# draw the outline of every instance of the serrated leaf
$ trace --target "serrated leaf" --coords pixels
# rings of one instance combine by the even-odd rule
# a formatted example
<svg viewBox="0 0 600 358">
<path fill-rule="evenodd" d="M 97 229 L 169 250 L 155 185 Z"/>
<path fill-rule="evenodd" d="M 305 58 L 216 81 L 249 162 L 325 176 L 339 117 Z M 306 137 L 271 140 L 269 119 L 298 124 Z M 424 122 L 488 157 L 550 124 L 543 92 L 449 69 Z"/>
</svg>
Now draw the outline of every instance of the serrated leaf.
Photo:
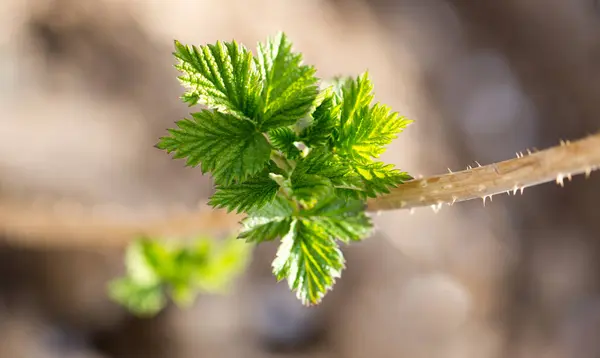
<svg viewBox="0 0 600 358">
<path fill-rule="evenodd" d="M 341 94 L 340 123 L 342 130 L 349 124 L 360 120 L 363 115 L 364 110 L 369 107 L 373 99 L 373 85 L 368 77 L 368 73 L 365 72 L 363 75 L 356 78 L 348 78 L 344 80 L 338 88 Z"/>
<path fill-rule="evenodd" d="M 362 110 L 361 118 L 348 123 L 340 132 L 338 139 L 342 146 L 346 146 L 347 153 L 352 156 L 357 156 L 361 159 L 366 159 L 377 158 L 386 150 L 386 146 L 391 143 L 404 128 L 413 121 L 400 116 L 395 112 L 391 112 L 390 108 L 384 105 L 377 103 L 372 107 Z"/>
<path fill-rule="evenodd" d="M 373 86 L 366 73 L 355 79 L 347 79 L 341 89 L 342 100 L 341 104 L 340 127 L 335 136 L 334 145 L 350 157 L 357 157 L 361 160 L 370 160 L 378 157 L 385 151 L 385 147 L 408 125 L 412 122 L 394 112 L 387 106 L 377 103 L 371 107 Z"/>
<path fill-rule="evenodd" d="M 280 127 L 267 132 L 272 146 L 277 150 L 281 151 L 287 158 L 292 159 L 296 159 L 301 156 L 301 152 L 294 143 L 299 141 L 298 137 L 293 130 L 287 127 Z"/>
<path fill-rule="evenodd" d="M 334 153 L 334 157 L 340 164 L 336 166 L 350 171 L 354 174 L 344 176 L 352 179 L 351 186 L 336 185 L 337 189 L 337 195 L 344 198 L 364 199 L 388 193 L 390 189 L 411 178 L 407 174 L 395 169 L 393 165 L 387 165 L 373 160 L 378 157 L 385 151 L 385 147 L 411 122 L 391 111 L 389 107 L 379 104 L 371 105 L 373 98 L 373 85 L 366 73 L 356 78 L 348 78 L 340 81 L 336 88 L 331 90 L 331 98 L 329 106 L 332 112 L 339 110 L 339 119 L 333 127 L 332 134 L 328 144 Z M 329 103 L 325 101 L 320 105 Z M 323 113 L 329 113 L 325 109 Z"/>
<path fill-rule="evenodd" d="M 215 208 L 225 208 L 228 212 L 235 211 L 238 213 L 245 212 L 262 207 L 275 199 L 279 186 L 277 183 L 266 175 L 251 178 L 246 181 L 225 186 L 217 185 L 216 190 L 209 200 L 209 204 Z"/>
<path fill-rule="evenodd" d="M 243 227 L 238 237 L 249 242 L 258 242 L 274 240 L 278 237 L 283 235 L 289 231 L 293 209 L 286 200 L 280 197 L 276 197 L 276 199 L 259 210 L 252 211 L 250 215 L 242 220 Z"/>
<path fill-rule="evenodd" d="M 302 216 L 316 223 L 332 237 L 347 243 L 351 241 L 359 241 L 365 238 L 371 234 L 373 227 L 371 220 L 365 213 L 365 204 L 359 200 L 345 200 L 331 196 L 328 200 L 322 200 L 313 208 L 302 213 Z"/>
<path fill-rule="evenodd" d="M 299 140 L 303 142 L 310 147 L 316 147 L 328 144 L 334 130 L 339 125 L 340 111 L 340 106 L 336 102 L 335 94 L 331 88 L 327 88 L 318 95 L 322 98 L 319 104 L 311 115 L 312 119 L 311 123 L 300 132 Z"/>
<path fill-rule="evenodd" d="M 264 85 L 262 91 L 263 115 L 261 128 L 269 129 L 292 125 L 309 112 L 318 93 L 317 80 L 314 67 L 302 64 L 302 55 L 292 51 L 292 44 L 283 32 L 276 36 L 258 45 L 257 63 Z"/>
<path fill-rule="evenodd" d="M 380 162 L 373 162 L 365 164 L 353 162 L 351 164 L 358 174 L 360 174 L 363 180 L 365 197 L 371 197 L 373 198 L 383 194 L 388 194 L 392 188 L 407 181 L 412 179 L 412 177 L 406 173 L 398 170 L 393 165 Z"/>
<path fill-rule="evenodd" d="M 312 305 L 320 303 L 326 292 L 332 288 L 337 277 L 339 278 L 344 267 L 344 258 L 335 240 L 328 235 L 325 230 L 313 222 L 297 219 L 292 222 L 289 232 L 283 237 L 275 259 L 273 263 L 273 271 L 278 280 L 286 278 L 291 289 L 296 291 L 297 296 L 304 305 Z"/>
<path fill-rule="evenodd" d="M 299 174 L 295 171 L 291 178 L 291 185 L 293 196 L 303 205 L 312 207 L 320 200 L 331 195 L 334 189 L 331 181 L 325 177 L 314 174 Z"/>
<path fill-rule="evenodd" d="M 264 217 L 250 216 L 243 219 L 242 223 L 243 227 L 238 238 L 244 239 L 248 242 L 260 242 L 273 240 L 285 234 L 289 230 L 289 226 L 291 222 L 291 217 L 284 216 L 280 217 Z"/>
<path fill-rule="evenodd" d="M 344 161 L 338 156 L 333 154 L 326 148 L 318 148 L 312 150 L 306 157 L 299 160 L 293 174 L 297 176 L 306 174 L 311 175 L 318 175 L 329 180 L 334 188 L 339 189 L 344 189 L 350 191 L 357 191 L 362 190 L 363 183 L 361 177 Z"/>
<path fill-rule="evenodd" d="M 199 102 L 211 108 L 243 118 L 256 119 L 259 109 L 259 100 L 262 89 L 260 76 L 251 52 L 241 45 L 234 41 L 198 46 L 186 46 L 175 40 L 175 56 L 179 61 L 176 68 L 183 73 L 179 78 L 182 83 L 188 90 L 182 97 L 187 104 L 193 105 Z"/>
<path fill-rule="evenodd" d="M 174 152 L 174 158 L 186 158 L 186 164 L 190 166 L 201 164 L 201 169 L 203 173 L 211 172 L 218 184 L 229 185 L 235 181 L 242 181 L 264 169 L 270 157 L 271 147 L 262 133 L 258 132 L 254 124 L 247 120 L 241 120 L 231 115 L 219 113 L 215 111 L 205 110 L 192 114 L 193 119 L 185 119 L 177 122 L 178 129 L 170 129 L 170 136 L 161 138 L 157 147 L 170 153 Z"/>
</svg>

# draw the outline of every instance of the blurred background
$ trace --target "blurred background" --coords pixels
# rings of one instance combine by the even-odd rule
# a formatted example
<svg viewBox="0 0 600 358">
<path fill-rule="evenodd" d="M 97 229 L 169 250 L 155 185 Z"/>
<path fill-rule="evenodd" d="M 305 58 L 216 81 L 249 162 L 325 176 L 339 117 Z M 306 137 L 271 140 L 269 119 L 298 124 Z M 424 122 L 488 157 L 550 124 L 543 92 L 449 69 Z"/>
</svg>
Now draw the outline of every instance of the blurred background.
<svg viewBox="0 0 600 358">
<path fill-rule="evenodd" d="M 263 244 L 255 252 L 251 266 L 228 296 L 202 295 L 190 310 L 170 306 L 153 319 L 137 319 L 106 297 L 106 282 L 123 273 L 123 240 L 115 240 L 115 233 L 98 227 L 77 233 L 64 228 L 72 221 L 83 222 L 90 208 L 95 215 L 120 221 L 139 216 L 159 218 L 173 212 L 192 211 L 204 203 L 211 190 L 211 181 L 153 148 L 158 137 L 189 111 L 177 98 L 181 93 L 171 55 L 173 39 L 196 44 L 235 39 L 250 47 L 283 29 L 322 78 L 371 71 L 378 99 L 416 122 L 387 151 L 385 159 L 414 175 L 429 175 L 510 158 L 526 148 L 544 148 L 597 131 L 600 116 L 600 4 L 595 0 L 394 0 L 95 0 L 2 0 L 0 7 L 0 297 L 0 358 L 52 358 L 333 357 L 488 358 L 495 357 L 600 358 L 600 258 L 599 221 L 596 211 L 599 177 L 576 177 L 562 189 L 552 183 L 527 190 L 521 197 L 498 196 L 484 208 L 480 201 L 461 204 L 435 214 L 429 209 L 381 213 L 375 219 L 380 230 L 367 241 L 344 248 L 349 267 L 320 307 L 303 308 L 284 283 L 276 284 L 269 268 L 276 246 Z M 46 232 L 35 229 L 47 217 L 56 217 Z"/>
</svg>

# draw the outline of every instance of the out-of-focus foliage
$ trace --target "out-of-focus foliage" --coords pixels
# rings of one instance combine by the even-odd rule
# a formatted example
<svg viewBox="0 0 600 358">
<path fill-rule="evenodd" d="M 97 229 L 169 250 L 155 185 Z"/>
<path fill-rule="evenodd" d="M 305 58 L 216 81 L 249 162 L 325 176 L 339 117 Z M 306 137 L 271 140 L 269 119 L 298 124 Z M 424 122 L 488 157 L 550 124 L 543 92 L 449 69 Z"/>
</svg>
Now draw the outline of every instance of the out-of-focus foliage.
<svg viewBox="0 0 600 358">
<path fill-rule="evenodd" d="M 139 316 L 152 316 L 165 307 L 169 297 L 180 306 L 190 306 L 200 292 L 213 293 L 226 293 L 234 279 L 244 271 L 247 265 L 252 247 L 244 242 L 233 238 L 222 241 L 209 238 L 200 238 L 189 244 L 143 238 L 132 243 L 128 248 L 126 254 L 126 275 L 109 283 L 109 292 L 112 299 L 128 308 L 131 312 Z"/>
</svg>

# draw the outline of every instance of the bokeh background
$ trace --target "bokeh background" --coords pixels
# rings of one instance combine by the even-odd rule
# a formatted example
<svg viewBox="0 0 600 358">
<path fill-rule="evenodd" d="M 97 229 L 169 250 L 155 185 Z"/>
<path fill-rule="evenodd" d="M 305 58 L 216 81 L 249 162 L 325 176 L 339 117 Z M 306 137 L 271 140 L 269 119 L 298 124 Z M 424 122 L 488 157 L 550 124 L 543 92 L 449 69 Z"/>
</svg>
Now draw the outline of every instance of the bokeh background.
<svg viewBox="0 0 600 358">
<path fill-rule="evenodd" d="M 91 232 L 61 236 L 34 230 L 42 215 L 77 218 L 85 207 L 107 217 L 160 216 L 197 209 L 211 192 L 211 181 L 152 147 L 160 136 L 189 110 L 177 99 L 181 93 L 171 55 L 173 39 L 196 44 L 234 39 L 250 46 L 283 29 L 323 78 L 371 71 L 378 99 L 416 121 L 387 151 L 385 159 L 414 175 L 428 175 L 506 159 L 527 148 L 543 148 L 595 132 L 600 122 L 600 6 L 596 0 L 301 0 L 2 0 L 0 6 L 0 297 L 0 358 L 67 358 L 332 357 L 489 358 L 493 357 L 600 358 L 600 246 L 597 208 L 599 178 L 576 178 L 563 189 L 551 183 L 528 190 L 521 197 L 498 196 L 484 208 L 480 201 L 461 204 L 435 214 L 430 210 L 385 212 L 375 218 L 380 231 L 365 242 L 345 248 L 348 270 L 319 307 L 303 308 L 283 283 L 276 284 L 269 267 L 276 247 L 267 243 L 256 250 L 251 266 L 228 296 L 203 295 L 190 310 L 170 307 L 153 319 L 137 319 L 106 298 L 106 283 L 123 272 L 123 245 L 101 228 L 91 228 L 100 240 L 84 240 Z"/>
</svg>

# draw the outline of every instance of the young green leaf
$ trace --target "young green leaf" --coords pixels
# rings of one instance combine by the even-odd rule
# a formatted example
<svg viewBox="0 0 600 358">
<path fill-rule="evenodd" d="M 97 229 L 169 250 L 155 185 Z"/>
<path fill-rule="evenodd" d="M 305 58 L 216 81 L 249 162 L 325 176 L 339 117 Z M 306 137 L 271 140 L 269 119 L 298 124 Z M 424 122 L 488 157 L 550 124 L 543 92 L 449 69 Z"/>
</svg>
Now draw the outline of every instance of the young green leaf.
<svg viewBox="0 0 600 358">
<path fill-rule="evenodd" d="M 276 149 L 280 151 L 289 159 L 296 159 L 301 156 L 301 152 L 295 144 L 299 139 L 292 129 L 288 127 L 280 127 L 267 132 L 272 146 Z"/>
<path fill-rule="evenodd" d="M 336 96 L 331 87 L 319 93 L 320 102 L 313 113 L 311 115 L 312 119 L 311 123 L 300 132 L 299 139 L 301 141 L 310 147 L 318 147 L 328 144 L 334 130 L 339 125 L 340 113 L 340 105 L 336 103 Z"/>
<path fill-rule="evenodd" d="M 270 157 L 271 147 L 262 133 L 258 132 L 254 124 L 247 120 L 241 120 L 233 116 L 214 111 L 204 110 L 192 114 L 193 119 L 185 119 L 177 122 L 178 129 L 169 129 L 171 136 L 161 138 L 157 147 L 170 153 L 174 152 L 174 158 L 187 158 L 187 165 L 192 166 L 200 164 L 203 173 L 211 172 L 217 183 L 224 185 L 229 185 L 236 181 L 242 181 L 264 169 Z"/>
<path fill-rule="evenodd" d="M 358 194 L 351 195 L 350 192 L 355 191 L 362 191 L 364 185 L 361 176 L 356 173 L 347 163 L 338 156 L 333 154 L 326 148 L 318 148 L 312 150 L 306 157 L 299 160 L 295 169 L 292 175 L 292 182 L 295 176 L 310 175 L 318 175 L 329 180 L 338 193 L 345 197 L 357 197 Z"/>
<path fill-rule="evenodd" d="M 369 80 L 367 71 L 363 75 L 356 78 L 348 78 L 340 82 L 339 88 L 339 92 L 341 96 L 340 121 L 341 130 L 343 130 L 347 125 L 357 121 L 360 122 L 365 110 L 368 109 L 373 99 L 373 83 Z"/>
<path fill-rule="evenodd" d="M 270 241 L 284 235 L 288 232 L 292 220 L 293 210 L 288 201 L 279 196 L 275 200 L 258 210 L 252 210 L 249 216 L 242 220 L 243 227 L 238 237 L 244 239 L 248 242 L 255 242 Z"/>
<path fill-rule="evenodd" d="M 342 89 L 342 101 L 340 127 L 336 134 L 334 145 L 342 150 L 348 155 L 368 160 L 376 158 L 385 151 L 385 147 L 408 125 L 412 122 L 394 112 L 387 106 L 378 103 L 371 106 L 373 86 L 366 73 L 355 79 L 347 79 Z"/>
<path fill-rule="evenodd" d="M 394 187 L 411 178 L 406 173 L 402 173 L 390 165 L 373 161 L 385 151 L 385 147 L 411 122 L 391 111 L 389 107 L 379 104 L 371 105 L 373 98 L 373 85 L 366 73 L 354 79 L 350 78 L 343 81 L 339 87 L 339 92 L 331 102 L 340 104 L 339 124 L 333 130 L 330 144 L 335 151 L 336 155 L 342 163 L 360 177 L 362 184 L 357 185 L 354 181 L 354 185 L 360 187 L 363 191 L 357 191 L 346 188 L 340 188 L 339 195 L 348 198 L 357 198 L 364 199 L 387 193 Z"/>
<path fill-rule="evenodd" d="M 262 90 L 263 116 L 261 127 L 266 130 L 291 125 L 295 123 L 309 112 L 318 94 L 317 80 L 314 67 L 302 64 L 302 54 L 292 52 L 292 44 L 284 33 L 280 33 L 273 38 L 268 39 L 266 43 L 258 45 L 257 65 L 264 83 Z"/>
<path fill-rule="evenodd" d="M 349 155 L 359 157 L 359 160 L 368 160 L 379 157 L 386 149 L 385 146 L 391 143 L 393 139 L 397 138 L 397 134 L 403 130 L 411 121 L 399 116 L 397 112 L 391 112 L 390 108 L 384 105 L 377 103 L 373 107 L 358 109 L 362 114 L 358 120 L 348 122 L 346 126 L 342 128 L 337 139 L 338 143 L 342 143 Z"/>
<path fill-rule="evenodd" d="M 373 230 L 373 225 L 370 219 L 365 212 L 365 206 L 363 202 L 359 200 L 346 200 L 333 197 L 321 201 L 315 207 L 302 213 L 302 216 L 315 223 L 332 237 L 347 243 L 351 241 L 359 241 L 369 236 Z"/>
<path fill-rule="evenodd" d="M 234 41 L 230 42 L 218 42 L 214 45 L 194 46 L 185 46 L 175 40 L 175 56 L 179 61 L 175 67 L 184 74 L 178 78 L 188 90 L 183 97 L 184 101 L 192 105 L 198 102 L 218 111 L 234 115 L 240 118 L 246 118 L 256 120 L 259 108 L 259 100 L 262 87 L 260 75 L 257 69 L 251 52 Z"/>
<path fill-rule="evenodd" d="M 291 177 L 292 191 L 295 198 L 302 204 L 306 206 L 312 207 L 319 201 L 331 195 L 334 189 L 331 181 L 325 177 L 314 174 L 299 174 L 295 172 Z"/>
<path fill-rule="evenodd" d="M 273 263 L 273 271 L 278 280 L 286 278 L 291 289 L 296 291 L 298 297 L 304 305 L 318 304 L 335 283 L 335 279 L 339 278 L 344 267 L 344 259 L 341 251 L 333 238 L 321 227 L 315 223 L 301 219 L 297 219 L 292 222 L 289 232 L 283 237 L 275 259 Z"/>
<path fill-rule="evenodd" d="M 363 199 L 367 197 L 376 197 L 379 195 L 389 193 L 391 188 L 401 184 L 413 178 L 405 172 L 402 172 L 397 169 L 395 169 L 393 165 L 380 162 L 371 162 L 365 164 L 353 161 L 349 162 L 352 167 L 362 178 L 364 191 L 360 194 L 364 194 Z"/>
<path fill-rule="evenodd" d="M 216 191 L 209 200 L 209 204 L 216 208 L 226 208 L 228 212 L 235 211 L 238 213 L 260 208 L 274 200 L 279 189 L 279 185 L 267 175 L 256 176 L 243 182 L 231 184 L 226 186 L 217 185 Z"/>
</svg>

